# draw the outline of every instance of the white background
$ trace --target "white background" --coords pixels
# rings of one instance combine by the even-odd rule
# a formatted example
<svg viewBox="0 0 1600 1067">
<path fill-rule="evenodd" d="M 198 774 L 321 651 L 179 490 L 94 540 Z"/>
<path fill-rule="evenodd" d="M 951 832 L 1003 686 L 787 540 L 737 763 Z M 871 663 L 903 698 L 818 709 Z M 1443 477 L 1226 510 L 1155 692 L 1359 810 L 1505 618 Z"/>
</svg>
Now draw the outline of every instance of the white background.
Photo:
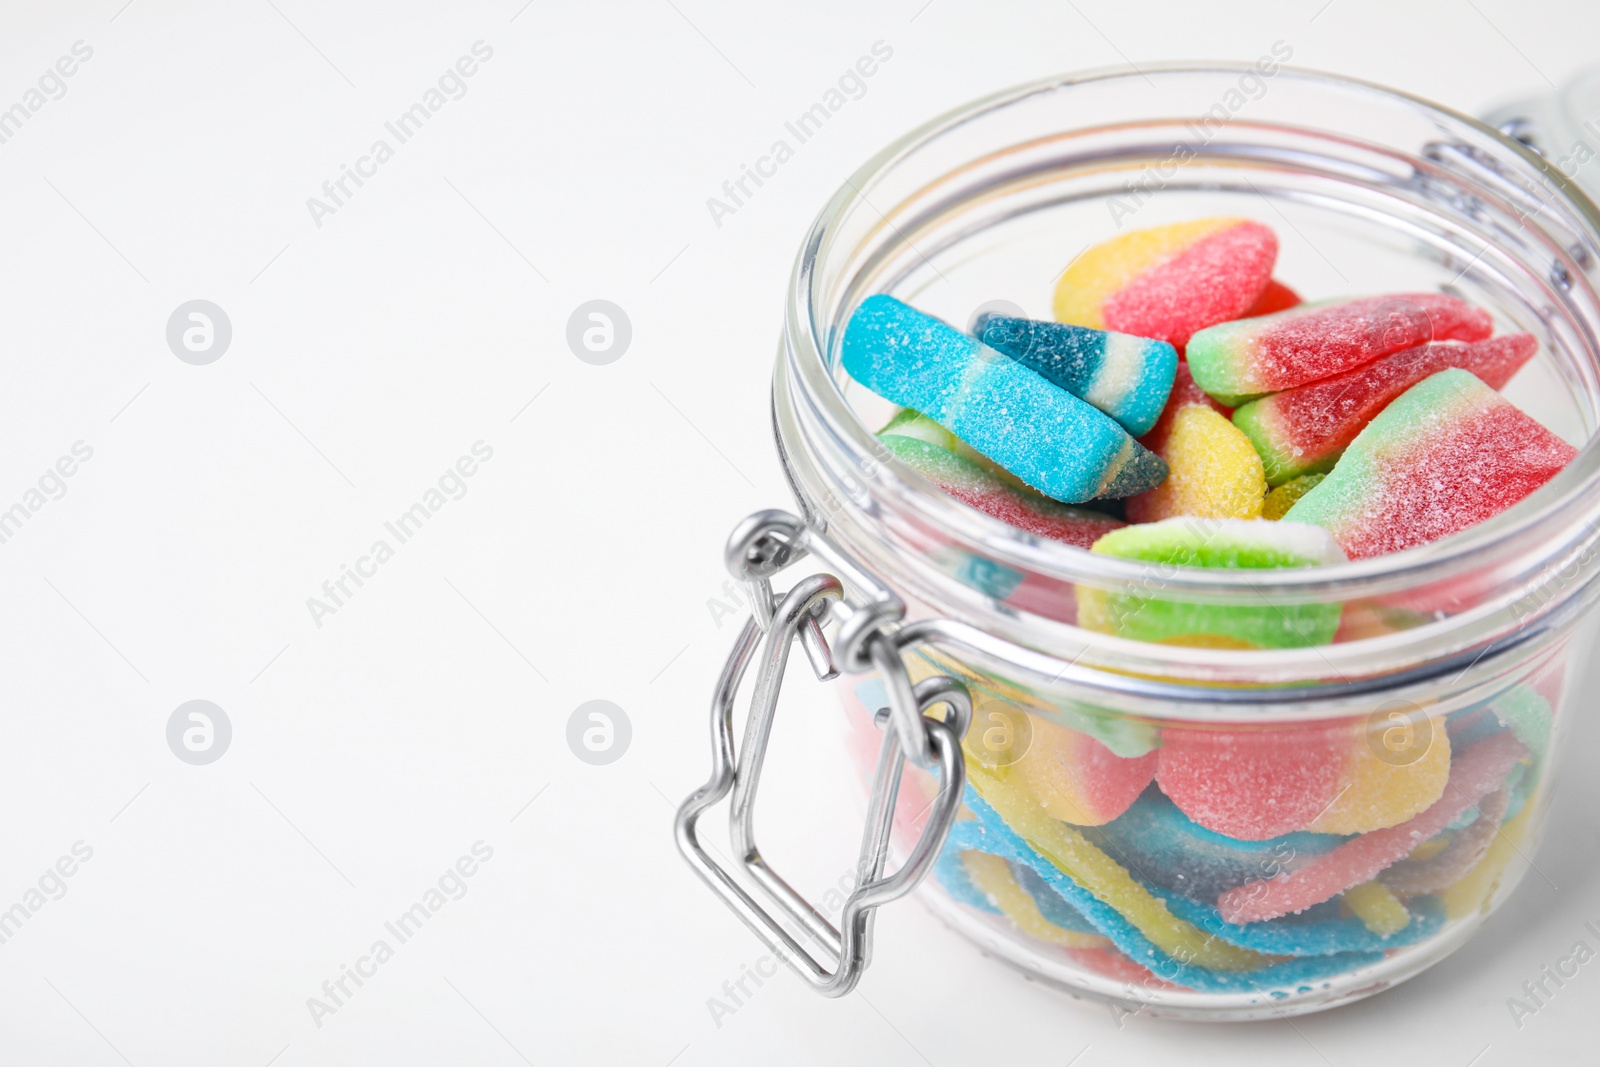
<svg viewBox="0 0 1600 1067">
<path fill-rule="evenodd" d="M 715 617 L 722 537 L 748 510 L 788 504 L 769 439 L 766 391 L 785 282 L 800 236 L 828 194 L 879 146 L 936 113 L 1009 84 L 1068 69 L 1182 58 L 1252 59 L 1284 40 L 1300 64 L 1382 81 L 1472 112 L 1558 84 L 1596 55 L 1600 13 L 1592 3 L 1351 0 L 1203 4 L 848 2 L 784 7 L 692 0 L 597 4 L 115 0 L 48 4 L 0 3 L 0 109 L 12 105 L 80 39 L 94 54 L 0 151 L 0 509 L 17 502 L 80 439 L 94 455 L 0 550 L 0 908 L 10 907 L 78 840 L 94 854 L 0 950 L 0 1063 L 9 1064 L 356 1064 L 1108 1063 L 1507 1064 L 1591 1060 L 1600 963 L 1590 964 L 1519 1030 L 1505 1001 L 1600 919 L 1593 722 L 1570 724 L 1566 772 L 1536 874 L 1475 942 L 1432 972 L 1371 1002 L 1298 1021 L 1215 1027 L 1126 1019 L 1031 984 L 976 952 L 913 902 L 882 913 L 875 964 L 855 997 L 828 1003 L 783 975 L 717 1024 L 706 1003 L 761 952 L 689 872 L 670 844 L 671 807 L 706 773 L 705 699 L 734 624 Z M 798 698 L 780 723 L 763 824 L 768 853 L 810 893 L 849 868 L 857 834 L 835 711 Z M 716 226 L 705 203 L 880 40 L 893 58 L 755 197 Z M 337 1012 L 315 1023 L 306 1003 L 480 839 L 494 858 Z M 430 122 L 319 228 L 305 205 L 479 39 L 494 54 Z M 320 628 L 305 605 L 480 439 L 494 458 Z M 209 367 L 179 362 L 163 337 L 172 309 L 195 297 L 217 302 L 233 322 L 232 347 Z M 609 367 L 580 363 L 564 341 L 568 315 L 594 297 L 616 301 L 632 319 L 632 346 Z M 616 701 L 632 719 L 632 747 L 609 767 L 580 763 L 565 742 L 568 715 L 596 697 Z M 209 767 L 180 763 L 164 739 L 172 710 L 196 697 L 219 703 L 234 725 L 231 748 Z"/>
</svg>

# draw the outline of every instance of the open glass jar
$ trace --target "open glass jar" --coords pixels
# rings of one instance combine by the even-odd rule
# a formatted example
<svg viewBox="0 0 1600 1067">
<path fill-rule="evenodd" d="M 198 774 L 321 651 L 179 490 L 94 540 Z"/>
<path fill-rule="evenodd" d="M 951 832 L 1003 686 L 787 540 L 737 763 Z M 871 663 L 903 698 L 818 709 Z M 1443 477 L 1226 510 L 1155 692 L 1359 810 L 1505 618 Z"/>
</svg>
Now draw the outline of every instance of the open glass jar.
<svg viewBox="0 0 1600 1067">
<path fill-rule="evenodd" d="M 1002 93 L 934 121 L 886 149 L 848 180 L 807 235 L 793 277 L 772 397 L 777 444 L 803 518 L 764 512 L 737 530 L 727 560 L 757 604 L 720 684 L 713 712 L 715 774 L 679 813 L 679 843 L 698 871 L 784 960 L 825 993 L 847 992 L 868 955 L 871 910 L 933 872 L 923 896 L 946 921 L 995 955 L 1069 991 L 1144 1011 L 1195 1018 L 1247 1018 L 1315 1010 L 1372 994 L 1435 963 L 1470 936 L 1533 863 L 1560 731 L 1592 655 L 1595 545 L 1600 528 L 1600 454 L 1586 445 L 1600 421 L 1600 214 L 1555 168 L 1487 126 L 1403 93 L 1264 61 L 1252 67 L 1178 67 L 1064 77 Z M 1101 556 L 1033 536 L 965 506 L 898 464 L 873 436 L 894 409 L 845 377 L 837 355 L 844 324 L 864 297 L 885 291 L 959 326 L 998 299 L 1045 319 L 1054 278 L 1080 250 L 1126 229 L 1210 215 L 1250 216 L 1275 228 L 1282 244 L 1277 274 L 1309 298 L 1444 289 L 1492 311 L 1500 328 L 1534 333 L 1541 351 L 1504 392 L 1581 452 L 1563 472 L 1517 507 L 1456 536 L 1397 554 L 1317 569 L 1246 572 L 1167 567 Z M 789 645 L 798 643 L 842 698 L 854 753 L 877 761 L 858 888 L 835 927 L 772 872 L 755 848 L 750 812 Z M 1138 641 L 1076 625 L 1084 611 L 1255 613 L 1263 622 L 1328 620 L 1331 641 L 1301 648 L 1243 648 L 1212 640 Z M 710 859 L 695 835 L 698 815 L 731 791 L 740 879 Z M 732 744 L 733 698 L 748 664 L 760 665 L 743 745 Z M 827 569 L 773 598 L 771 578 L 808 556 Z M 882 876 L 891 838 L 907 858 L 894 876 Z"/>
</svg>

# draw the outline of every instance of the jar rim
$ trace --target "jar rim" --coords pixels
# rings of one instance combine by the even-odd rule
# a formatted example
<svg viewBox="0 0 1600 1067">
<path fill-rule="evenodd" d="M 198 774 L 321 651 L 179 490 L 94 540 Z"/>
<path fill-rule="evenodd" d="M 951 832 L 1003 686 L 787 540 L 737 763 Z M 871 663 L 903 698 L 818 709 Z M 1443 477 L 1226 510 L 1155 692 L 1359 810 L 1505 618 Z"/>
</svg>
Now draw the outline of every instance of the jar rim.
<svg viewBox="0 0 1600 1067">
<path fill-rule="evenodd" d="M 893 510 L 982 550 L 990 559 L 1064 582 L 1136 582 L 1149 574 L 1149 564 L 1106 556 L 1029 534 L 963 504 L 897 464 L 874 462 L 876 437 L 852 407 L 831 369 L 829 337 L 839 326 L 819 313 L 814 286 L 836 222 L 864 204 L 887 221 L 897 209 L 866 200 L 875 178 L 940 135 L 1030 97 L 1096 82 L 1195 75 L 1242 75 L 1258 68 L 1246 63 L 1172 62 L 1137 69 L 1107 68 L 1048 77 L 994 93 L 932 119 L 889 144 L 856 170 L 828 201 L 807 233 L 791 273 L 779 375 L 787 373 L 794 392 L 833 444 L 861 468 L 854 473 L 872 507 Z M 1235 600 L 1245 595 L 1332 601 L 1412 590 L 1461 576 L 1510 553 L 1554 558 L 1600 533 L 1600 436 L 1592 432 L 1568 466 L 1523 502 L 1458 534 L 1399 552 L 1351 562 L 1271 572 L 1177 568 L 1163 572 L 1164 589 L 1184 598 Z M 1516 177 L 1552 195 L 1548 206 L 1566 214 L 1555 237 L 1538 218 L 1526 220 L 1545 236 L 1587 302 L 1600 309 L 1592 279 L 1576 259 L 1600 262 L 1600 211 L 1582 190 L 1536 153 L 1482 122 L 1417 96 L 1363 80 L 1283 65 L 1275 75 L 1334 90 L 1370 94 L 1420 110 L 1445 133 L 1468 134 L 1492 142 L 1496 163 L 1514 168 Z M 1249 650 L 1160 647 L 1163 655 L 1178 665 L 1323 651 L 1318 649 Z M 1590 359 L 1600 367 L 1600 317 L 1585 322 L 1568 308 L 1561 311 L 1575 327 Z M 1486 620 L 1467 612 L 1405 631 L 1412 638 L 1456 620 L 1459 634 L 1472 622 L 1483 632 Z M 1486 183 L 1473 192 L 1509 213 L 1517 211 L 1502 189 Z M 1128 639 L 1093 634 L 1096 643 L 1141 645 Z M 1363 638 L 1328 648 L 1347 647 L 1383 639 Z M 1565 246 L 1575 236 L 1580 247 Z"/>
</svg>

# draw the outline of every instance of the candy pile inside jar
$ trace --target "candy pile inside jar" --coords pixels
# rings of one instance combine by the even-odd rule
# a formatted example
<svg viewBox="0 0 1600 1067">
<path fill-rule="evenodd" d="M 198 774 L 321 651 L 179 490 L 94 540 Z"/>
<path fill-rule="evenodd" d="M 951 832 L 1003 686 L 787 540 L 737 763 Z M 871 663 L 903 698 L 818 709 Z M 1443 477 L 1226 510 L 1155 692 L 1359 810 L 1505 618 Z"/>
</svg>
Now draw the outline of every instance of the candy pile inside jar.
<svg viewBox="0 0 1600 1067">
<path fill-rule="evenodd" d="M 1536 354 L 1536 338 L 1522 333 L 1494 336 L 1490 314 L 1444 292 L 1377 294 L 1306 303 L 1273 277 L 1278 241 L 1270 228 L 1245 218 L 1209 218 L 1123 234 L 1080 255 L 1058 279 L 1051 321 L 985 315 L 966 333 L 885 294 L 867 298 L 842 337 L 842 366 L 856 381 L 903 409 L 878 434 L 892 456 L 959 501 L 1028 533 L 1107 555 L 1169 566 L 1259 569 L 1314 567 L 1394 553 L 1452 535 L 1514 506 L 1564 468 L 1576 451 L 1497 392 Z M 914 677 L 954 672 L 972 687 L 977 711 L 969 737 L 966 807 L 937 868 L 946 893 L 1100 975 L 1147 988 L 1285 995 L 1377 962 L 1483 907 L 1523 832 L 1548 744 L 1558 667 L 1527 676 L 1492 700 L 1453 712 L 1366 717 L 1269 726 L 1146 723 L 1042 697 L 929 652 L 911 664 Z M 1238 605 L 1194 603 L 1079 586 L 1055 617 L 1122 638 L 1224 649 L 1304 648 L 1426 622 L 1404 606 L 1357 611 L 1336 603 Z M 886 703 L 877 681 L 855 688 L 865 709 Z M 996 707 L 1005 730 L 984 729 Z"/>
</svg>

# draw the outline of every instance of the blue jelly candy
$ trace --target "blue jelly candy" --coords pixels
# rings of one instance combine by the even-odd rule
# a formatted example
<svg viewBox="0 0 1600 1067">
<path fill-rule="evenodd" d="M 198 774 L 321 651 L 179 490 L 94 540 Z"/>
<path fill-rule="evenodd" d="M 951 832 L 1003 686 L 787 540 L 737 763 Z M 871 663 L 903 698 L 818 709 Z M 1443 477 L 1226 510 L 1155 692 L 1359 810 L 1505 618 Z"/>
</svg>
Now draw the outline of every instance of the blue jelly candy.
<svg viewBox="0 0 1600 1067">
<path fill-rule="evenodd" d="M 977 336 L 982 343 L 1019 362 L 1112 417 L 1136 438 L 1149 432 L 1161 414 L 1174 382 L 1178 358 L 1175 348 L 1168 342 L 1067 324 L 991 315 L 977 323 Z"/>
<path fill-rule="evenodd" d="M 1208 829 L 1190 819 L 1154 786 L 1147 789 L 1121 816 L 1101 826 L 1080 828 L 1086 837 L 1144 881 L 1160 889 L 1209 903 L 1233 887 L 1292 871 L 1350 839 L 1338 835 L 1298 832 L 1260 841 L 1239 840 Z"/>
<path fill-rule="evenodd" d="M 952 327 L 881 293 L 866 299 L 854 312 L 841 343 L 843 368 L 862 385 L 895 403 L 921 411 L 1029 486 L 1050 497 L 1068 503 L 1130 496 L 1160 484 L 1168 474 L 1165 462 L 1139 444 L 1110 417 L 1016 361 L 1001 354 Z"/>
</svg>

